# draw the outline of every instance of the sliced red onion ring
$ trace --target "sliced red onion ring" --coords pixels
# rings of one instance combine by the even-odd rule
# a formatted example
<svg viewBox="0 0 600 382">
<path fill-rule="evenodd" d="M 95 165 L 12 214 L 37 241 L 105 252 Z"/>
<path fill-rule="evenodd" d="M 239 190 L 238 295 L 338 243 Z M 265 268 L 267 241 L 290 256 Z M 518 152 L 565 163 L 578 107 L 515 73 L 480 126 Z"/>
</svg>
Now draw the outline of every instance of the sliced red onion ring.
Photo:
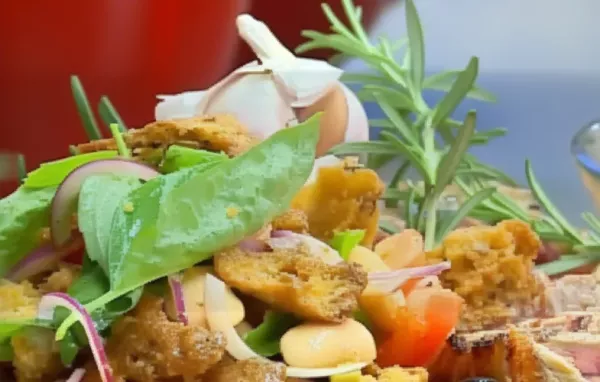
<svg viewBox="0 0 600 382">
<path fill-rule="evenodd" d="M 76 316 L 77 321 L 81 323 L 87 336 L 94 359 L 99 371 L 102 382 L 114 382 L 115 380 L 103 346 L 102 340 L 95 327 L 93 320 L 85 309 L 80 303 L 70 296 L 64 293 L 50 293 L 43 296 L 38 307 L 38 319 L 52 320 L 54 315 L 54 311 L 56 307 L 62 307 L 67 308 L 70 312 Z"/>
<path fill-rule="evenodd" d="M 83 378 L 86 372 L 86 370 L 82 368 L 77 368 L 79 369 L 75 369 L 71 375 L 66 381 L 67 382 L 80 382 Z"/>
<path fill-rule="evenodd" d="M 183 289 L 181 281 L 181 274 L 173 274 L 168 276 L 168 280 L 170 288 L 174 306 L 177 313 L 177 320 L 185 325 L 189 324 L 188 316 L 186 308 Z"/>
<path fill-rule="evenodd" d="M 244 239 L 238 243 L 238 246 L 242 249 L 249 252 L 264 252 L 269 250 L 270 248 L 268 244 L 261 240 L 260 240 L 253 238 L 246 238 Z"/>
<path fill-rule="evenodd" d="M 5 277 L 9 280 L 15 282 L 19 282 L 26 279 L 48 270 L 55 266 L 60 260 L 73 252 L 82 248 L 84 244 L 83 240 L 80 236 L 73 239 L 69 245 L 59 250 L 49 244 L 38 248 L 28 255 L 20 260 L 8 273 Z"/>
<path fill-rule="evenodd" d="M 143 180 L 149 180 L 159 175 L 159 173 L 151 167 L 131 160 L 123 159 L 107 159 L 91 162 L 83 165 L 72 171 L 59 186 L 52 202 L 51 215 L 51 233 L 53 242 L 56 247 L 60 248 L 68 243 L 71 238 L 71 216 L 75 209 L 79 192 L 84 181 L 90 176 L 104 174 L 115 174 L 136 176 Z"/>
<path fill-rule="evenodd" d="M 293 236 L 294 232 L 286 230 L 277 230 L 271 232 L 271 237 L 274 238 L 278 238 L 289 237 Z"/>
<path fill-rule="evenodd" d="M 319 240 L 311 236 L 287 231 L 275 231 L 277 236 L 272 236 L 268 243 L 273 249 L 294 249 L 301 245 L 305 245 L 311 255 L 321 259 L 328 264 L 336 264 L 344 261 L 343 260 L 337 251 Z"/>
<path fill-rule="evenodd" d="M 429 276 L 435 276 L 446 270 L 450 269 L 451 265 L 449 261 L 444 262 L 433 265 L 421 267 L 406 268 L 392 271 L 380 272 L 371 272 L 368 276 L 369 284 L 372 284 L 381 290 L 387 293 L 390 293 L 396 290 L 410 279 Z"/>
</svg>

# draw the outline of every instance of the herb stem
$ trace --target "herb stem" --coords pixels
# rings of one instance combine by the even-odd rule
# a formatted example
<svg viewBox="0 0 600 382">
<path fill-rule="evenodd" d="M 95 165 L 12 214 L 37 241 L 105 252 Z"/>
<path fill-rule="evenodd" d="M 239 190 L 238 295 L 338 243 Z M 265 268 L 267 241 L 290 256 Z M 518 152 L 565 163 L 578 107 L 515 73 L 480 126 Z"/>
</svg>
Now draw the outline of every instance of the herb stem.
<svg viewBox="0 0 600 382">
<path fill-rule="evenodd" d="M 131 158 L 131 154 L 124 140 L 118 125 L 117 123 L 110 123 L 109 127 L 117 145 L 118 150 L 120 155 L 125 158 Z"/>
<path fill-rule="evenodd" d="M 432 195 L 427 201 L 424 206 L 424 210 L 428 212 L 425 218 L 425 225 L 424 250 L 428 251 L 432 250 L 435 245 L 436 232 L 437 218 L 437 209 L 438 199 L 439 199 L 437 195 Z"/>
</svg>

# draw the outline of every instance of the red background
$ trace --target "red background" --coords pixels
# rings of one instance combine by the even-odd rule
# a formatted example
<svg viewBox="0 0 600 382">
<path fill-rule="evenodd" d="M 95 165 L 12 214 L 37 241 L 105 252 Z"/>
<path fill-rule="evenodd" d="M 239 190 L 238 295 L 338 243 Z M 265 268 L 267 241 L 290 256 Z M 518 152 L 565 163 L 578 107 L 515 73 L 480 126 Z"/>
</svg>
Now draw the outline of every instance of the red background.
<svg viewBox="0 0 600 382">
<path fill-rule="evenodd" d="M 286 1 L 276 0 L 210 0 L 150 1 L 146 0 L 44 1 L 22 0 L 0 2 L 0 84 L 3 94 L 0 109 L 2 120 L 0 127 L 0 151 L 17 151 L 26 155 L 29 170 L 36 167 L 39 163 L 68 155 L 67 145 L 87 140 L 71 96 L 69 81 L 70 74 L 79 74 L 94 110 L 101 95 L 107 95 L 129 126 L 141 126 L 152 119 L 156 94 L 206 88 L 237 66 L 254 58 L 248 48 L 238 40 L 235 27 L 235 16 L 246 11 L 266 22 L 288 47 L 294 48 L 304 40 L 299 33 L 304 29 L 327 31 L 328 25 L 320 6 L 321 0 Z M 364 0 L 355 2 L 363 7 L 365 24 L 370 24 L 383 5 L 391 0 Z M 337 15 L 342 15 L 340 0 L 330 0 Z"/>
</svg>

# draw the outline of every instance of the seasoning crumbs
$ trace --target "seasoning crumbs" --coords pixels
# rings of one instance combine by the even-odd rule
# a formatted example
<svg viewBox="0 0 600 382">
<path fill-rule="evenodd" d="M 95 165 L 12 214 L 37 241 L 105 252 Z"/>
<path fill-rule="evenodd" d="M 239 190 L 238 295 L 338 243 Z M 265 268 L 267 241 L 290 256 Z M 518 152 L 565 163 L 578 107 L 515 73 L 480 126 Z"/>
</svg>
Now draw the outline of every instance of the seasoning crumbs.
<svg viewBox="0 0 600 382">
<path fill-rule="evenodd" d="M 228 218 L 232 218 L 236 217 L 239 213 L 240 212 L 238 208 L 234 207 L 228 207 L 226 210 L 226 214 Z"/>
<path fill-rule="evenodd" d="M 132 202 L 126 202 L 123 207 L 123 210 L 127 213 L 132 213 L 134 210 L 134 206 Z"/>
</svg>

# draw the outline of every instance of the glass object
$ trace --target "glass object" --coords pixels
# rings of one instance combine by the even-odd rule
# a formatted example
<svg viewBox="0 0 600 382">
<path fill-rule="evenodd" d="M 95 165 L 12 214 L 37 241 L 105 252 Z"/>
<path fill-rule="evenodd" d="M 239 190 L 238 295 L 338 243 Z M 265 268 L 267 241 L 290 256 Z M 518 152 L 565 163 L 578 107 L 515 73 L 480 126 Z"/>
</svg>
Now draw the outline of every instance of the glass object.
<svg viewBox="0 0 600 382">
<path fill-rule="evenodd" d="M 600 210 L 600 120 L 589 123 L 578 131 L 573 138 L 571 144 L 571 152 L 575 159 L 583 183 L 590 194 L 597 209 Z"/>
</svg>

